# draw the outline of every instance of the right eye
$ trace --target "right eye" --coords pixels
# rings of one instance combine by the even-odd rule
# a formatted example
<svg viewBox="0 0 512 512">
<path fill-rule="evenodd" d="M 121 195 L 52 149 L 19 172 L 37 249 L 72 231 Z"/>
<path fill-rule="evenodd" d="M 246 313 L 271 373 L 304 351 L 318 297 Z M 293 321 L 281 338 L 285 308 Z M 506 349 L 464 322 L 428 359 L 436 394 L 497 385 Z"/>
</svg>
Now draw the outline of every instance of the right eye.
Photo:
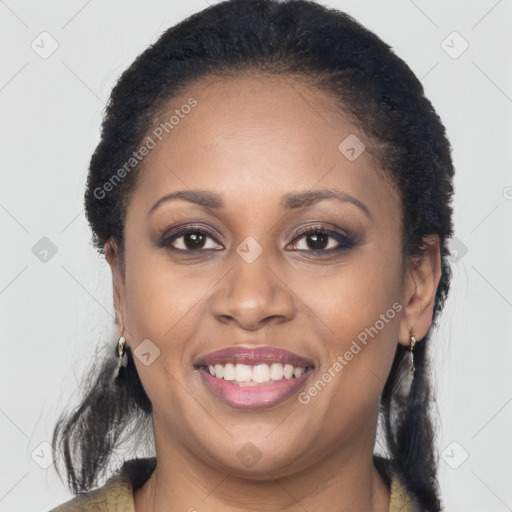
<svg viewBox="0 0 512 512">
<path fill-rule="evenodd" d="M 210 233 L 202 229 L 192 228 L 185 228 L 165 235 L 159 244 L 162 247 L 166 247 L 172 250 L 187 252 L 198 252 L 216 250 L 222 250 L 223 246 L 217 243 L 213 235 Z"/>
</svg>

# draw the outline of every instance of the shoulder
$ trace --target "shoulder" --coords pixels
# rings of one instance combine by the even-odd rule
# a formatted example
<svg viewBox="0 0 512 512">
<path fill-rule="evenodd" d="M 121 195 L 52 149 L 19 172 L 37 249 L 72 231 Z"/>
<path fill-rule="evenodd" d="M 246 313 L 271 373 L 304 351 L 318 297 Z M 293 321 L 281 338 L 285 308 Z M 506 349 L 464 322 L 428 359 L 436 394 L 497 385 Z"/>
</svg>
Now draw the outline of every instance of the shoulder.
<svg viewBox="0 0 512 512">
<path fill-rule="evenodd" d="M 382 478 L 390 491 L 390 497 L 389 512 L 421 512 L 422 509 L 413 495 L 407 490 L 407 486 L 401 475 L 401 473 L 391 461 L 382 457 L 374 456 L 374 463 Z"/>
<path fill-rule="evenodd" d="M 55 508 L 51 512 L 76 512 L 80 511 L 85 512 L 134 512 L 132 489 L 130 482 L 127 479 L 116 476 L 109 479 L 102 487 L 77 496 L 71 500 Z"/>
<path fill-rule="evenodd" d="M 135 512 L 133 498 L 133 490 L 143 484 L 153 471 L 157 461 L 153 458 L 147 459 L 136 459 L 125 462 L 121 469 L 114 475 L 101 487 L 76 496 L 69 501 L 51 510 L 51 512 Z"/>
<path fill-rule="evenodd" d="M 392 474 L 390 478 L 390 501 L 389 512 L 421 512 L 417 502 L 407 491 L 401 480 L 396 474 Z"/>
</svg>

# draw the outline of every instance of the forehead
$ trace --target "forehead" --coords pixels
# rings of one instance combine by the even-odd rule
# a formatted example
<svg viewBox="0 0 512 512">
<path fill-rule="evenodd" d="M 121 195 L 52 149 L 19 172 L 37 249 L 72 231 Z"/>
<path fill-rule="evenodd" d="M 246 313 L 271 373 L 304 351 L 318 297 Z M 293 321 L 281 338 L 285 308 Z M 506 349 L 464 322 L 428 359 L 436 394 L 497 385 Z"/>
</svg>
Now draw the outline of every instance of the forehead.
<svg viewBox="0 0 512 512">
<path fill-rule="evenodd" d="M 192 188 L 211 189 L 232 199 L 241 198 L 246 202 L 270 200 L 294 190 L 335 187 L 369 202 L 396 203 L 397 197 L 367 149 L 362 149 L 370 143 L 340 110 L 333 96 L 318 89 L 304 79 L 288 76 L 275 76 L 253 74 L 226 78 L 208 78 L 200 80 L 173 99 L 159 113 L 148 133 L 155 146 L 144 159 L 138 184 L 139 195 L 155 201 L 162 195 L 176 189 Z M 351 146 L 355 149 L 355 153 L 345 152 Z"/>
</svg>

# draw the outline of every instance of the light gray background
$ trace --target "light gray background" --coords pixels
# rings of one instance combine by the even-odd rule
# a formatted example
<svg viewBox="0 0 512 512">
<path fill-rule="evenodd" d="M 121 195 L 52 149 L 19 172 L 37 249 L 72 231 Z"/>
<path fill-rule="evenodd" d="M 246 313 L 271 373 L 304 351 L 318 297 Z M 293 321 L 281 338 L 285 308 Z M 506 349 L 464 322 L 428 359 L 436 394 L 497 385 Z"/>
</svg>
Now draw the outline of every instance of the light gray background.
<svg viewBox="0 0 512 512">
<path fill-rule="evenodd" d="M 51 466 L 47 444 L 58 413 L 74 398 L 82 374 L 93 358 L 99 344 L 114 340 L 110 277 L 107 266 L 92 249 L 81 203 L 89 158 L 97 143 L 103 108 L 115 80 L 134 58 L 172 24 L 207 5 L 206 0 L 102 1 L 95 0 L 47 1 L 0 0 L 0 41 L 1 163 L 0 216 L 2 241 L 0 287 L 1 327 L 0 456 L 0 511 L 45 511 L 70 497 Z M 512 315 L 512 172 L 512 69 L 510 56 L 512 45 L 512 0 L 393 0 L 381 1 L 333 0 L 323 3 L 345 10 L 388 42 L 421 79 L 448 132 L 457 169 L 455 211 L 457 258 L 453 263 L 454 275 L 452 290 L 435 343 L 440 422 L 439 450 L 442 454 L 440 476 L 446 511 L 510 511 L 512 506 L 512 443 L 512 395 L 510 326 Z M 34 255 L 31 248 L 44 236 L 56 245 L 58 252 L 45 263 Z M 33 40 L 41 52 L 51 50 L 51 39 L 39 35 L 46 30 L 59 46 L 46 60 L 30 47 Z M 456 59 L 465 42 L 458 36 L 448 36 L 456 30 L 470 46 Z"/>
</svg>

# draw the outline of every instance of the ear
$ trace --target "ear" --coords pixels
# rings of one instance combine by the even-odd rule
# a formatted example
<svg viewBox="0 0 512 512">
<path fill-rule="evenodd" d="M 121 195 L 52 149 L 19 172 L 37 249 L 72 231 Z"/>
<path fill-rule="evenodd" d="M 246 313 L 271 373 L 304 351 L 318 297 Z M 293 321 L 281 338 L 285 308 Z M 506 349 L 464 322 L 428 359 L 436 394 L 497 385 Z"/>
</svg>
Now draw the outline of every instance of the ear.
<svg viewBox="0 0 512 512">
<path fill-rule="evenodd" d="M 124 272 L 122 257 L 119 252 L 118 246 L 113 239 L 109 239 L 104 246 L 104 254 L 112 272 L 114 306 L 116 314 L 116 320 L 119 330 L 119 335 L 120 337 L 122 328 L 126 326 L 126 322 L 125 303 L 124 299 L 125 295 Z"/>
<path fill-rule="evenodd" d="M 432 319 L 436 293 L 441 275 L 440 241 L 438 235 L 430 235 L 424 238 L 425 248 L 424 254 L 410 262 L 405 274 L 404 293 L 403 297 L 404 313 L 401 319 L 399 335 L 399 343 L 407 347 L 410 345 L 410 337 L 413 333 L 418 341 L 425 336 L 432 322 Z"/>
</svg>

